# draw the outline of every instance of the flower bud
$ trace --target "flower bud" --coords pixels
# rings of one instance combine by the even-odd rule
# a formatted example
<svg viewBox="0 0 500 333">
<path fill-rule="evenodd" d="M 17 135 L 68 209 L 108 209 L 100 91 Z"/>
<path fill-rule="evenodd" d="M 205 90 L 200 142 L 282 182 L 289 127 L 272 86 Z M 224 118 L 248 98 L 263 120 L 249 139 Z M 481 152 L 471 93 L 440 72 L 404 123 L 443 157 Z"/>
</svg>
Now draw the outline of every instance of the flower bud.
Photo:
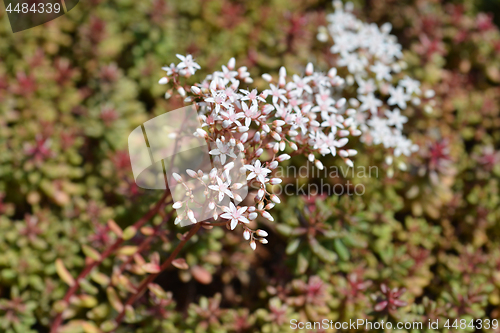
<svg viewBox="0 0 500 333">
<path fill-rule="evenodd" d="M 172 174 L 172 175 L 174 179 L 178 182 L 182 182 L 182 178 L 179 174 L 175 173 Z"/>
<path fill-rule="evenodd" d="M 271 195 L 270 199 L 274 202 L 279 204 L 281 202 L 278 196 L 277 196 L 273 194 L 274 195 Z"/>
<path fill-rule="evenodd" d="M 168 83 L 169 82 L 169 78 L 167 77 L 162 77 L 159 81 L 158 83 L 162 85 L 164 85 Z"/>
<path fill-rule="evenodd" d="M 262 216 L 272 222 L 274 221 L 274 219 L 269 212 L 265 211 L 263 213 L 262 211 Z"/>
<path fill-rule="evenodd" d="M 280 184 L 282 181 L 282 179 L 278 178 L 274 178 L 270 179 L 269 183 L 272 185 Z"/>
<path fill-rule="evenodd" d="M 245 240 L 249 240 L 250 238 L 250 232 L 247 230 L 246 229 L 243 233 L 243 236 Z"/>
<path fill-rule="evenodd" d="M 183 97 L 187 96 L 186 95 L 186 92 L 183 87 L 179 87 L 177 90 L 179 94 Z"/>
<path fill-rule="evenodd" d="M 269 234 L 265 231 L 260 229 L 256 231 L 256 234 L 261 237 L 267 237 L 268 235 Z"/>
<path fill-rule="evenodd" d="M 284 160 L 289 160 L 291 158 L 290 155 L 286 154 L 281 154 L 283 155 L 278 156 L 276 160 L 279 162 L 286 161 Z"/>
<path fill-rule="evenodd" d="M 313 74 L 314 68 L 312 63 L 310 62 L 306 65 L 305 73 L 309 76 Z"/>
<path fill-rule="evenodd" d="M 196 131 L 200 137 L 205 138 L 207 137 L 207 135 L 206 131 L 205 131 L 201 129 L 197 129 Z"/>
<path fill-rule="evenodd" d="M 238 126 L 237 129 L 238 132 L 241 133 L 247 132 L 249 129 L 249 127 L 245 126 Z"/>
<path fill-rule="evenodd" d="M 278 161 L 272 161 L 269 165 L 269 169 L 275 169 L 278 165 Z"/>
<path fill-rule="evenodd" d="M 335 68 L 331 68 L 328 72 L 328 77 L 333 78 L 337 75 L 337 69 Z"/>
<path fill-rule="evenodd" d="M 265 81 L 270 82 L 272 81 L 272 76 L 266 73 L 262 75 L 262 77 Z"/>
<path fill-rule="evenodd" d="M 189 176 L 193 178 L 197 178 L 198 176 L 196 172 L 190 169 L 187 169 L 186 172 Z"/>
<path fill-rule="evenodd" d="M 233 70 L 235 66 L 235 59 L 233 56 L 229 61 L 227 66 L 229 70 Z"/>
<path fill-rule="evenodd" d="M 193 94 L 199 94 L 201 93 L 201 89 L 199 87 L 195 86 L 191 86 L 191 88 L 190 89 Z"/>
</svg>

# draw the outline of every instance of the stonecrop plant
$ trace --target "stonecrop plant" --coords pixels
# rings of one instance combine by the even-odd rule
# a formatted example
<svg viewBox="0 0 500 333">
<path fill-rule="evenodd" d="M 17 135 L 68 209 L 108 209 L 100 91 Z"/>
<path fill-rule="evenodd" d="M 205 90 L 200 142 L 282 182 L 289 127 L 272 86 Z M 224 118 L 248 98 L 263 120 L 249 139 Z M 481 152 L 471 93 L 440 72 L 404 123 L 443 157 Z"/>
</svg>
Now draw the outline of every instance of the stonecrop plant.
<svg viewBox="0 0 500 333">
<path fill-rule="evenodd" d="M 327 29 L 334 41 L 331 51 L 336 57 L 338 67 L 347 67 L 347 77 L 341 77 L 336 67 L 330 68 L 326 73 L 315 71 L 312 63 L 307 64 L 304 75 L 287 75 L 287 70 L 282 66 L 277 78 L 265 73 L 262 78 L 269 83 L 269 87 L 261 92 L 248 86 L 254 81 L 245 66 L 236 68 L 234 58 L 199 83 L 186 83 L 200 68 L 191 55 L 177 55 L 181 62 L 163 68 L 167 74 L 158 83 L 174 85 L 166 94 L 167 99 L 174 90 L 188 103 L 193 103 L 198 111 L 201 126 L 193 135 L 207 139 L 215 167 L 209 173 L 188 169 L 184 176 L 174 172 L 173 176 L 186 190 L 186 198 L 173 204 L 179 213 L 175 223 L 186 220 L 197 224 L 197 217 L 192 208 L 203 206 L 195 197 L 185 178 L 199 180 L 209 203 L 207 208 L 215 220 L 222 219 L 232 231 L 240 224 L 245 239 L 250 241 L 251 248 L 255 250 L 257 241 L 266 245 L 265 230 L 251 230 L 246 224 L 260 216 L 274 222 L 270 211 L 281 200 L 273 191 L 273 186 L 283 182 L 273 172 L 284 162 L 297 155 L 304 155 L 322 171 L 324 167 L 320 157 L 330 154 L 338 157 L 351 168 L 354 164 L 351 158 L 357 154 L 357 150 L 349 148 L 349 140 L 360 136 L 364 144 L 381 144 L 390 151 L 386 159 L 391 165 L 393 156 L 409 155 L 419 149 L 401 132 L 408 118 L 401 113 L 410 101 L 416 106 L 423 104 L 428 113 L 431 109 L 430 102 L 434 92 L 428 89 L 423 95 L 419 82 L 402 73 L 405 64 L 402 60 L 401 46 L 390 33 L 391 26 L 388 22 L 379 29 L 376 25 L 363 23 L 348 11 L 349 6 L 344 10 L 340 1 L 335 1 L 336 12 L 328 16 L 329 25 Z M 252 205 L 245 201 L 238 191 L 247 186 L 257 191 Z M 406 166 L 401 160 L 398 167 L 405 170 Z M 328 40 L 321 31 L 318 39 Z"/>
<path fill-rule="evenodd" d="M 356 140 L 368 145 L 381 144 L 387 149 L 387 165 L 397 158 L 399 169 L 406 169 L 403 156 L 408 156 L 419 148 L 402 133 L 408 118 L 403 114 L 409 102 L 421 110 L 431 111 L 433 91 L 423 89 L 418 81 L 405 75 L 401 49 L 394 36 L 390 35 L 390 23 L 379 27 L 361 22 L 349 11 L 349 4 L 343 9 L 340 2 L 333 2 L 338 10 L 327 18 L 332 23 L 325 29 L 321 29 L 318 39 L 326 41 L 329 33 L 333 40 L 332 53 L 337 66 L 323 71 L 315 69 L 311 62 L 306 65 L 303 75 L 289 74 L 283 66 L 276 77 L 266 73 L 262 77 L 268 87 L 258 91 L 247 67 L 237 67 L 234 58 L 200 82 L 189 82 L 201 67 L 190 54 L 176 56 L 181 61 L 162 68 L 166 74 L 158 82 L 168 86 L 165 98 L 177 98 L 197 111 L 199 127 L 189 135 L 206 140 L 211 158 L 210 170 L 194 169 L 179 170 L 171 175 L 184 194 L 180 200 L 172 188 L 137 222 L 123 230 L 112 220 L 94 236 L 99 242 L 98 250 L 88 246 L 82 247 L 87 259 L 85 268 L 75 280 L 60 260 L 56 266 L 57 273 L 70 287 L 63 299 L 54 305 L 56 316 L 50 331 L 56 333 L 64 320 L 77 316 L 78 308 L 91 301 L 85 294 L 76 294 L 80 288 L 97 293 L 89 278 L 106 289 L 109 304 L 87 315 L 100 323 L 100 329 L 106 332 L 115 331 L 122 320 L 133 324 L 146 315 L 137 315 L 134 303 L 149 289 L 149 300 L 155 304 L 170 304 L 173 296 L 154 283 L 156 277 L 171 265 L 180 269 L 188 269 L 185 259 L 176 259 L 181 249 L 201 228 L 210 229 L 219 226 L 241 231 L 253 251 L 258 243 L 267 244 L 268 231 L 249 227 L 260 217 L 270 222 L 275 222 L 271 210 L 283 200 L 274 191 L 282 181 L 277 170 L 295 158 L 307 160 L 321 170 L 325 168 L 323 156 L 331 155 L 353 168 Z M 168 242 L 163 245 L 171 255 L 162 263 L 159 253 L 150 251 L 150 244 L 157 239 L 164 241 L 170 232 L 162 227 L 173 219 L 174 210 L 178 213 L 173 224 L 194 225 L 187 233 L 178 235 L 180 242 L 175 248 Z M 99 271 L 103 262 L 112 263 L 111 278 Z M 70 331 L 82 322 L 72 319 L 62 332 Z M 206 272 L 198 266 L 197 278 L 207 282 Z M 85 321 L 87 331 L 98 330 L 95 325 Z M 109 308 L 119 314 L 113 318 Z M 147 276 L 139 282 L 137 276 Z M 148 224 L 155 216 L 160 218 Z"/>
</svg>

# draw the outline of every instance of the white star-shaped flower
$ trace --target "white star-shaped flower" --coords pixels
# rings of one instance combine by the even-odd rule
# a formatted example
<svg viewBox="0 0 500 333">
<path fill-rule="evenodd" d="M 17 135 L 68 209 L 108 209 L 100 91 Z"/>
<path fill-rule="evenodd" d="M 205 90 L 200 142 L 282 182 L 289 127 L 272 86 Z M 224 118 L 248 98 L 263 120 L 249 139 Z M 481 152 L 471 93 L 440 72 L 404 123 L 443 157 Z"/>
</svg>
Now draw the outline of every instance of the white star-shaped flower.
<svg viewBox="0 0 500 333">
<path fill-rule="evenodd" d="M 228 143 L 222 142 L 219 138 L 218 140 L 217 138 L 216 143 L 217 148 L 216 149 L 212 149 L 209 153 L 211 155 L 219 156 L 222 165 L 224 165 L 226 161 L 226 156 L 233 157 L 231 158 L 236 158 L 236 155 L 234 154 L 233 147 L 232 149 Z"/>
<path fill-rule="evenodd" d="M 248 207 L 246 206 L 242 207 L 238 209 L 236 207 L 231 201 L 229 207 L 225 206 L 222 209 L 226 212 L 222 214 L 221 213 L 221 217 L 225 219 L 231 220 L 230 224 L 231 228 L 231 231 L 235 229 L 239 222 L 248 223 L 249 223 L 249 221 L 246 217 L 242 215 L 246 211 Z"/>
<path fill-rule="evenodd" d="M 230 182 L 228 181 L 227 183 L 223 182 L 221 178 L 217 176 L 216 178 L 217 184 L 218 185 L 209 185 L 208 188 L 215 191 L 219 192 L 219 202 L 223 201 L 224 195 L 228 195 L 230 198 L 234 198 L 233 194 L 230 190 L 229 188 L 230 186 Z"/>
<path fill-rule="evenodd" d="M 253 166 L 251 165 L 246 165 L 243 167 L 252 172 L 247 176 L 247 180 L 251 180 L 251 179 L 255 178 L 263 184 L 266 182 L 266 178 L 267 174 L 271 173 L 271 170 L 262 167 L 261 164 L 260 160 L 257 160 Z"/>
</svg>

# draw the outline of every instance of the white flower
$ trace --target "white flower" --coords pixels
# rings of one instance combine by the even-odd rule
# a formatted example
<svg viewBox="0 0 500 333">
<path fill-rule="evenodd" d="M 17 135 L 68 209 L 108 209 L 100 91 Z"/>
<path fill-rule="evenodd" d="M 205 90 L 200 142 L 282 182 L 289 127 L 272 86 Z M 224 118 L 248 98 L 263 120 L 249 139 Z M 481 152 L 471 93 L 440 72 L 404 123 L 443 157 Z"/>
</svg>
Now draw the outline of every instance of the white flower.
<svg viewBox="0 0 500 333">
<path fill-rule="evenodd" d="M 220 216 L 225 219 L 231 220 L 230 224 L 231 228 L 231 231 L 235 229 L 239 222 L 248 223 L 249 223 L 249 221 L 246 217 L 242 215 L 246 211 L 248 207 L 246 206 L 242 207 L 238 209 L 236 207 L 231 201 L 229 207 L 225 206 L 222 209 L 226 212 L 220 215 Z"/>
<path fill-rule="evenodd" d="M 292 94 L 296 96 L 300 96 L 305 91 L 310 94 L 313 94 L 312 88 L 308 85 L 310 78 L 302 78 L 295 74 L 294 73 L 293 78 L 294 82 L 289 82 L 287 85 L 287 89 L 292 91 Z"/>
<path fill-rule="evenodd" d="M 219 156 L 222 165 L 223 164 L 224 165 L 226 161 L 226 156 L 233 157 L 231 158 L 236 158 L 236 156 L 233 151 L 233 147 L 232 149 L 227 143 L 223 142 L 219 139 L 218 140 L 217 138 L 216 143 L 217 148 L 216 149 L 212 149 L 209 153 L 211 155 Z"/>
<path fill-rule="evenodd" d="M 247 90 L 241 89 L 239 91 L 246 95 L 242 97 L 240 101 L 244 101 L 248 100 L 252 102 L 252 105 L 257 105 L 259 101 L 264 103 L 265 101 L 262 97 L 258 95 L 258 93 L 256 89 L 253 89 L 251 92 Z"/>
<path fill-rule="evenodd" d="M 204 102 L 214 103 L 215 105 L 215 111 L 217 114 L 220 110 L 220 107 L 223 106 L 227 109 L 231 108 L 230 107 L 230 104 L 226 102 L 227 97 L 225 93 L 221 91 L 218 92 L 212 89 L 211 92 L 212 96 L 204 99 L 206 101 Z"/>
<path fill-rule="evenodd" d="M 251 165 L 246 165 L 243 167 L 252 172 L 247 176 L 247 180 L 251 180 L 251 179 L 255 178 L 263 184 L 266 182 L 266 178 L 267 174 L 271 173 L 271 170 L 262 167 L 261 164 L 260 160 L 257 160 L 253 166 Z"/>
<path fill-rule="evenodd" d="M 242 126 L 238 119 L 244 118 L 246 116 L 241 112 L 236 113 L 234 109 L 235 108 L 229 108 L 228 111 L 221 111 L 220 114 L 223 118 L 224 119 L 223 123 L 223 127 L 226 128 L 230 126 L 230 125 L 234 123 L 238 126 Z"/>
<path fill-rule="evenodd" d="M 408 118 L 400 113 L 400 109 L 396 108 L 391 112 L 392 111 L 386 111 L 385 113 L 388 119 L 387 121 L 388 125 L 392 125 L 396 127 L 397 129 L 402 130 L 403 126 L 403 124 L 407 122 Z"/>
<path fill-rule="evenodd" d="M 376 74 L 376 80 L 381 81 L 383 80 L 390 81 L 392 80 L 392 76 L 390 74 L 391 68 L 379 61 L 377 61 L 374 65 L 370 67 L 371 71 Z"/>
<path fill-rule="evenodd" d="M 270 89 L 268 89 L 264 90 L 264 94 L 265 93 L 272 96 L 273 105 L 274 104 L 276 104 L 280 98 L 284 103 L 288 102 L 287 98 L 285 97 L 286 91 L 285 89 L 280 89 L 274 85 L 272 84 L 270 84 Z"/>
<path fill-rule="evenodd" d="M 411 140 L 407 139 L 408 138 L 401 137 L 397 142 L 396 148 L 394 150 L 394 155 L 397 157 L 401 155 L 402 154 L 408 156 L 413 152 L 417 150 L 418 150 L 418 146 L 412 144 Z"/>
<path fill-rule="evenodd" d="M 391 96 L 388 100 L 388 104 L 391 105 L 398 105 L 401 109 L 405 109 L 407 106 L 406 101 L 410 100 L 410 96 L 404 93 L 403 87 L 399 86 L 395 88 L 391 86 L 390 88 L 389 86 L 389 92 Z"/>
<path fill-rule="evenodd" d="M 208 188 L 212 190 L 220 192 L 219 193 L 219 202 L 223 201 L 224 195 L 228 195 L 230 198 L 234 198 L 233 194 L 230 190 L 230 182 L 224 183 L 221 178 L 217 176 L 216 179 L 218 185 L 209 185 Z"/>
<path fill-rule="evenodd" d="M 406 92 L 409 96 L 410 95 L 414 93 L 418 95 L 422 94 L 421 93 L 420 86 L 420 82 L 416 80 L 411 79 L 410 77 L 406 76 L 405 78 L 400 81 L 399 80 L 399 85 L 406 88 Z"/>
<path fill-rule="evenodd" d="M 200 65 L 195 62 L 191 55 L 188 55 L 184 56 L 176 53 L 177 59 L 178 57 L 181 61 L 177 66 L 178 69 L 186 69 L 191 75 L 195 75 L 196 69 L 201 69 Z"/>
<path fill-rule="evenodd" d="M 359 109 L 359 111 L 363 111 L 370 110 L 372 114 L 376 114 L 377 110 L 377 108 L 382 106 L 382 101 L 376 98 L 375 97 L 373 93 L 369 93 L 368 95 L 361 95 L 357 98 L 362 102 L 362 104 Z"/>
</svg>

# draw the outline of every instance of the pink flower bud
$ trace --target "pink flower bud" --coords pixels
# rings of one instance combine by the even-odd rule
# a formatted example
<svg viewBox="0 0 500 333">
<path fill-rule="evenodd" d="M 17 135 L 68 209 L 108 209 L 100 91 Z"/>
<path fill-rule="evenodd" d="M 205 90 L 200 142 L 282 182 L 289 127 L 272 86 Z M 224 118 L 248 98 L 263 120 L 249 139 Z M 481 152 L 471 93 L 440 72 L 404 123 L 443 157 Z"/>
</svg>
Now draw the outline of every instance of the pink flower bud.
<svg viewBox="0 0 500 333">
<path fill-rule="evenodd" d="M 196 172 L 190 169 L 187 169 L 186 172 L 189 176 L 193 178 L 197 178 L 197 176 L 198 176 Z"/>
<path fill-rule="evenodd" d="M 269 203 L 265 206 L 265 210 L 270 210 L 275 207 L 275 204 L 273 203 Z"/>
<path fill-rule="evenodd" d="M 264 211 L 263 213 L 262 211 L 262 216 L 272 222 L 274 221 L 274 219 L 271 215 L 271 214 L 266 211 Z"/>
<path fill-rule="evenodd" d="M 271 195 L 270 199 L 274 202 L 279 204 L 281 202 L 278 196 L 277 196 L 273 194 L 274 195 Z"/>
<path fill-rule="evenodd" d="M 277 141 L 281 141 L 281 136 L 277 133 L 273 131 L 272 133 L 271 131 L 271 136 Z"/>
<path fill-rule="evenodd" d="M 257 200 L 260 201 L 263 197 L 265 193 L 263 189 L 259 189 L 256 196 Z"/>
</svg>

